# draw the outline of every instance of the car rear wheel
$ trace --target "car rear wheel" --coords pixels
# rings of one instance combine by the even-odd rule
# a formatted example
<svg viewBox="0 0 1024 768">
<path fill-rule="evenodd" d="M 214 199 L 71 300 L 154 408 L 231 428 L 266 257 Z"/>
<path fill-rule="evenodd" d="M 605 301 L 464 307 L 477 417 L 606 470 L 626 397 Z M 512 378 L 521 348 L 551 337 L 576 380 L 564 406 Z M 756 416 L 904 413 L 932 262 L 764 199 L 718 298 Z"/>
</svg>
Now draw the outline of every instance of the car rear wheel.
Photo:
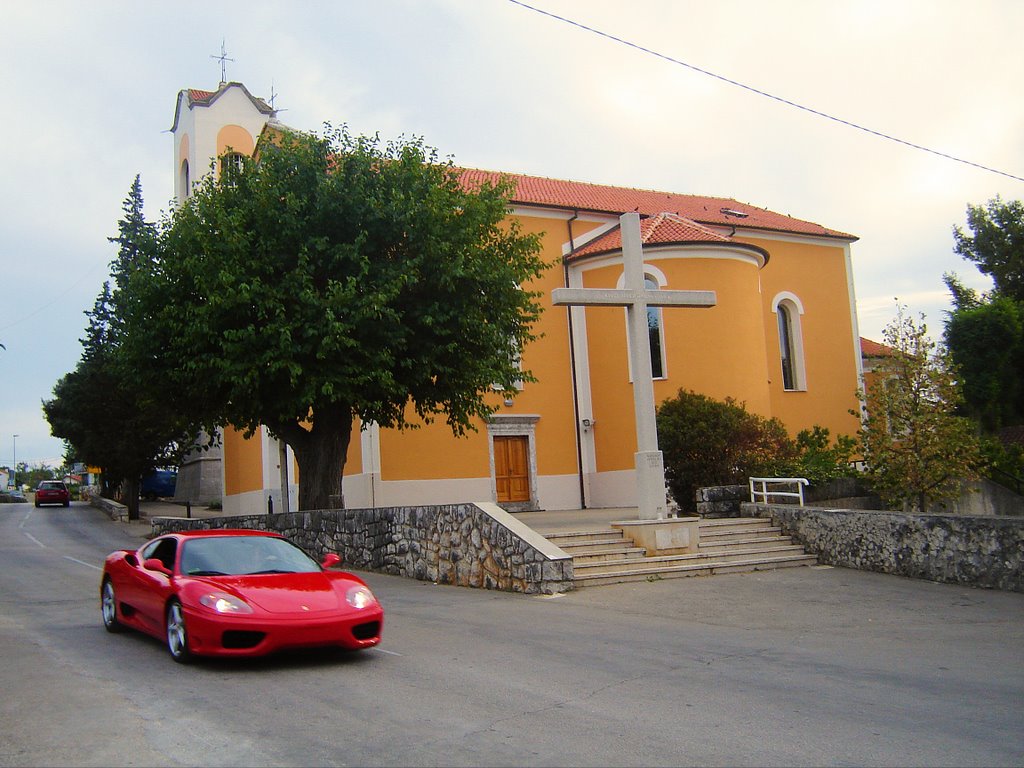
<svg viewBox="0 0 1024 768">
<path fill-rule="evenodd" d="M 166 635 L 168 651 L 174 660 L 179 663 L 188 663 L 191 659 L 191 655 L 188 649 L 188 639 L 184 612 L 180 602 L 172 599 L 166 610 Z"/>
<path fill-rule="evenodd" d="M 117 619 L 116 610 L 116 598 L 112 582 L 109 578 L 103 581 L 101 592 L 101 610 L 104 627 L 109 632 L 114 633 L 122 631 L 123 627 Z"/>
</svg>

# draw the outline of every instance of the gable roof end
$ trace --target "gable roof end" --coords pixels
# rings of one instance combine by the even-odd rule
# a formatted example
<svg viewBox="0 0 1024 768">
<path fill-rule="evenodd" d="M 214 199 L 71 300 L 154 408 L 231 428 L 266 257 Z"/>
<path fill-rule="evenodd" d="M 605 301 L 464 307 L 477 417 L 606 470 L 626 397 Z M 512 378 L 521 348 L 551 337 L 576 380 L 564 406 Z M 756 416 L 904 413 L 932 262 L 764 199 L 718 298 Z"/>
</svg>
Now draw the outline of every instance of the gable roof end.
<svg viewBox="0 0 1024 768">
<path fill-rule="evenodd" d="M 641 242 L 645 246 L 660 246 L 706 244 L 727 245 L 731 247 L 755 252 L 761 259 L 762 265 L 768 261 L 768 253 L 757 246 L 735 242 L 729 237 L 713 231 L 696 222 L 684 218 L 675 214 L 663 212 L 651 217 L 641 218 L 640 225 Z M 621 251 L 622 245 L 621 226 L 617 226 L 573 251 L 568 258 L 572 260 L 595 255 Z"/>
<path fill-rule="evenodd" d="M 175 112 L 174 120 L 170 130 L 174 132 L 177 128 L 181 111 L 185 107 L 191 109 L 198 106 L 203 107 L 209 107 L 214 103 L 228 90 L 233 87 L 240 88 L 243 93 L 260 113 L 273 117 L 276 116 L 276 110 L 260 98 L 253 96 L 243 83 L 235 82 L 221 84 L 217 91 L 209 91 L 198 89 L 184 89 L 179 92 Z"/>
</svg>

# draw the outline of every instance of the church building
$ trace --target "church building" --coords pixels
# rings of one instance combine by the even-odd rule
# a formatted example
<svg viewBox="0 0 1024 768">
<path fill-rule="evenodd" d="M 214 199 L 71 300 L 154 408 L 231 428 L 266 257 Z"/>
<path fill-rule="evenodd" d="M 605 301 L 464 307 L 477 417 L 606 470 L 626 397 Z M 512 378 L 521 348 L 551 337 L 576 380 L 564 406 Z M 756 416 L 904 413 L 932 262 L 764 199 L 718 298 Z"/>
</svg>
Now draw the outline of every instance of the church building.
<svg viewBox="0 0 1024 768">
<path fill-rule="evenodd" d="M 836 435 L 857 433 L 857 392 L 863 378 L 851 263 L 852 235 L 731 199 L 636 189 L 463 168 L 467 185 L 508 176 L 514 184 L 510 213 L 525 231 L 541 235 L 544 260 L 557 264 L 529 287 L 543 294 L 544 311 L 536 329 L 542 336 L 522 351 L 523 364 L 539 379 L 513 393 L 493 391 L 495 414 L 467 436 L 455 438 L 443 421 L 406 432 L 367 425 L 354 434 L 344 472 L 344 504 L 350 508 L 493 501 L 512 511 L 637 506 L 634 461 L 637 439 L 625 308 L 614 306 L 555 306 L 550 296 L 558 288 L 620 288 L 624 285 L 622 213 L 639 213 L 644 282 L 650 290 L 714 291 L 714 307 L 651 307 L 648 312 L 654 396 L 658 403 L 684 388 L 719 400 L 732 397 L 758 415 L 778 418 L 792 434 L 818 424 Z M 215 91 L 181 90 L 172 127 L 177 199 L 185 199 L 193 182 L 224 152 L 251 153 L 276 112 L 239 83 L 224 83 Z M 295 460 L 263 429 L 248 440 L 226 425 L 220 455 L 201 455 L 181 468 L 178 499 L 197 498 L 200 488 L 217 487 L 226 513 L 248 514 L 283 509 L 282 484 L 289 486 L 288 508 L 297 509 Z"/>
</svg>

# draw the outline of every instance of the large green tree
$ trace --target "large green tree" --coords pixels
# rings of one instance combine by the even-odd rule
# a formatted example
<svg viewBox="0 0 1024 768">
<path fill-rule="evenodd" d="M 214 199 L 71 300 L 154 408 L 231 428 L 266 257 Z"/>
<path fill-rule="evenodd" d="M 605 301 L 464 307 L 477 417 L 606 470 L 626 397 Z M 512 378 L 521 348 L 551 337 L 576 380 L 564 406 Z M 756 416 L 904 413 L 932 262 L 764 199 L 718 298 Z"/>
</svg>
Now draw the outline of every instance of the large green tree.
<svg viewBox="0 0 1024 768">
<path fill-rule="evenodd" d="M 901 504 L 924 514 L 933 503 L 955 499 L 960 494 L 962 481 L 976 479 L 982 462 L 979 442 L 973 422 L 956 414 L 961 398 L 960 384 L 948 352 L 928 337 L 925 322 L 915 322 L 901 306 L 897 316 L 884 330 L 885 342 L 893 352 L 881 360 L 866 395 L 867 411 L 863 417 L 862 448 L 867 477 L 877 492 L 891 505 Z"/>
<path fill-rule="evenodd" d="M 992 277 L 996 293 L 1019 302 L 1024 301 L 1024 203 L 1016 200 L 1004 202 L 998 195 L 984 206 L 967 205 L 967 223 L 970 235 L 957 225 L 953 229 L 955 252 L 974 263 L 981 272 Z"/>
<path fill-rule="evenodd" d="M 1024 385 L 1020 379 L 1024 367 L 1024 205 L 1019 201 L 1005 202 L 997 196 L 984 206 L 970 204 L 967 209 L 967 232 L 956 225 L 953 230 L 954 250 L 993 279 L 993 291 L 981 294 L 964 286 L 956 275 L 945 274 L 945 281 L 953 296 L 954 308 L 946 320 L 945 342 L 962 378 L 964 397 L 963 412 L 979 421 L 986 433 L 995 434 L 1003 427 L 1024 424 Z"/>
<path fill-rule="evenodd" d="M 417 139 L 386 143 L 328 127 L 322 135 L 285 132 L 261 144 L 257 158 L 237 166 L 224 162 L 221 178 L 207 177 L 163 224 L 157 257 L 131 280 L 134 302 L 125 315 L 135 354 L 176 387 L 179 403 L 209 427 L 227 424 L 251 434 L 262 425 L 293 448 L 300 472 L 300 510 L 342 505 L 342 473 L 354 421 L 404 429 L 441 416 L 458 436 L 494 411 L 488 393 L 495 384 L 513 392 L 517 381 L 533 379 L 519 364 L 519 351 L 534 338 L 533 326 L 540 313 L 538 294 L 524 288 L 543 270 L 538 236 L 523 234 L 508 218 L 508 186 L 465 189 L 454 167 Z"/>
<path fill-rule="evenodd" d="M 124 203 L 124 218 L 118 223 L 118 236 L 109 239 L 118 245 L 118 253 L 111 265 L 114 288 L 105 283 L 91 311 L 79 363 L 54 386 L 53 398 L 42 404 L 53 434 L 72 446 L 74 455 L 82 462 L 102 468 L 105 494 L 121 486 L 130 519 L 139 518 L 139 486 L 142 475 L 154 468 L 176 462 L 190 429 L 188 417 L 168 400 L 166 383 L 147 366 L 125 357 L 126 329 L 123 319 L 130 311 L 133 300 L 127 289 L 135 273 L 151 261 L 157 244 L 157 229 L 144 219 L 141 181 L 137 176 Z"/>
<path fill-rule="evenodd" d="M 945 280 L 954 298 L 954 307 L 946 319 L 944 340 L 960 376 L 963 394 L 963 413 L 977 420 L 986 433 L 995 434 L 1003 427 L 1024 424 L 1024 303 L 1002 295 L 980 295 L 962 286 L 955 276 L 946 274 Z"/>
</svg>

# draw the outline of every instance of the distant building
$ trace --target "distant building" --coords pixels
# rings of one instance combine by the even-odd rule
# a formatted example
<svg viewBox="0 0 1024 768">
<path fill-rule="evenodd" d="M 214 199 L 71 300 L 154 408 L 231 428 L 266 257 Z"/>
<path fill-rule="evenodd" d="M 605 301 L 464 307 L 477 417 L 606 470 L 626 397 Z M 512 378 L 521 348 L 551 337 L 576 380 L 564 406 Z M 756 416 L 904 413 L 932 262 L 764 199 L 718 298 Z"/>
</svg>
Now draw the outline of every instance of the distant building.
<svg viewBox="0 0 1024 768">
<path fill-rule="evenodd" d="M 877 376 L 876 370 L 882 362 L 893 355 L 893 348 L 881 343 L 862 337 L 860 342 L 865 392 L 869 391 Z"/>
<path fill-rule="evenodd" d="M 523 352 L 524 364 L 540 378 L 506 401 L 504 393 L 494 392 L 495 415 L 467 437 L 455 439 L 443 422 L 405 433 L 371 425 L 354 435 L 344 472 L 345 501 L 349 508 L 493 500 L 512 510 L 635 506 L 634 472 L 635 428 L 624 309 L 606 307 L 564 308 L 550 305 L 551 290 L 558 287 L 621 287 L 623 278 L 619 215 L 632 210 L 641 213 L 645 277 L 650 288 L 712 290 L 718 295 L 715 308 L 651 310 L 655 396 L 660 401 L 686 388 L 719 399 L 733 397 L 761 416 L 779 418 L 792 433 L 818 424 L 835 435 L 858 432 L 856 393 L 862 382 L 861 353 L 852 280 L 851 235 L 734 200 L 599 185 L 513 174 L 512 213 L 524 231 L 541 234 L 545 259 L 561 262 L 530 286 L 547 297 L 538 330 L 544 335 Z M 273 109 L 238 83 L 227 83 L 215 91 L 180 91 L 172 130 L 177 194 L 180 199 L 220 152 L 252 153 L 264 126 L 275 117 Z M 280 507 L 279 445 L 262 429 L 250 439 L 226 426 L 221 456 L 202 455 L 193 464 L 197 488 L 216 471 L 226 513 L 265 512 L 268 496 Z M 497 172 L 463 169 L 467 184 L 498 178 Z M 289 452 L 291 509 L 295 509 L 294 463 Z M 657 161 L 639 149 L 637 163 Z M 190 468 L 181 467 L 179 490 Z"/>
</svg>

